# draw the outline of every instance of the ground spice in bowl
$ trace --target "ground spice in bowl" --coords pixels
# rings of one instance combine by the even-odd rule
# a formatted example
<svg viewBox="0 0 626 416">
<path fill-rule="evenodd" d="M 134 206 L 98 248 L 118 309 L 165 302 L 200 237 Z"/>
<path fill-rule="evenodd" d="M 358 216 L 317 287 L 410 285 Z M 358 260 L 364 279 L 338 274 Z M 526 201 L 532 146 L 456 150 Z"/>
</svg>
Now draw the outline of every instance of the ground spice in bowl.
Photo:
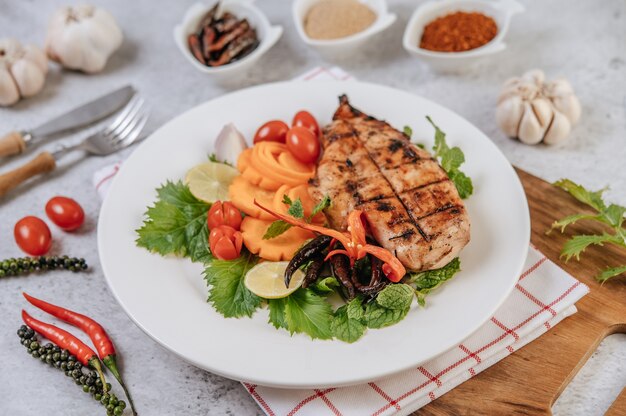
<svg viewBox="0 0 626 416">
<path fill-rule="evenodd" d="M 459 52 L 474 49 L 484 45 L 493 39 L 498 32 L 498 27 L 494 19 L 481 13 L 475 12 L 456 12 L 436 19 L 426 25 L 419 45 L 420 48 L 433 51 L 444 52 Z"/>
<path fill-rule="evenodd" d="M 375 22 L 377 16 L 375 12 L 365 5 L 356 0 L 321 0 L 310 8 L 305 17 L 304 22 L 304 29 L 306 33 L 311 39 L 322 40 L 331 40 L 346 37 L 360 32 L 365 30 Z"/>
</svg>

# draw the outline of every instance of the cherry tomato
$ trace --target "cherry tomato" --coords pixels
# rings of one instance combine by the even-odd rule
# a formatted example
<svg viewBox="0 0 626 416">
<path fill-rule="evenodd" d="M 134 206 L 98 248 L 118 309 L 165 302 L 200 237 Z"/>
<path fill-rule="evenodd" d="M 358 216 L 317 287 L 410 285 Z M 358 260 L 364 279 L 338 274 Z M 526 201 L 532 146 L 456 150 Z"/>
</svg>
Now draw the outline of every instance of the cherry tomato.
<svg viewBox="0 0 626 416">
<path fill-rule="evenodd" d="M 227 202 L 215 201 L 212 205 L 208 212 L 207 223 L 209 230 L 221 225 L 227 225 L 239 231 L 242 220 L 241 212 L 230 202 L 226 201 Z"/>
<path fill-rule="evenodd" d="M 278 120 L 271 120 L 262 125 L 257 131 L 254 137 L 253 142 L 255 144 L 261 141 L 272 141 L 276 142 L 285 143 L 286 135 L 289 128 L 287 124 L 282 121 Z"/>
<path fill-rule="evenodd" d="M 238 258 L 241 252 L 243 241 L 242 233 L 229 226 L 225 225 L 221 225 L 212 229 L 209 236 L 209 243 L 212 254 L 220 260 L 232 260 Z"/>
<path fill-rule="evenodd" d="M 17 244 L 23 251 L 32 256 L 38 256 L 46 254 L 50 249 L 52 240 L 50 230 L 44 221 L 39 218 L 32 216 L 28 216 L 21 219 L 15 224 L 14 231 L 14 237 Z"/>
<path fill-rule="evenodd" d="M 318 159 L 320 152 L 320 144 L 318 139 L 310 129 L 300 126 L 290 128 L 287 134 L 287 142 L 286 142 L 288 150 L 299 160 L 304 163 L 314 163 Z"/>
<path fill-rule="evenodd" d="M 84 222 L 85 215 L 81 206 L 73 199 L 61 196 L 55 196 L 48 201 L 45 208 L 46 213 L 52 222 L 65 231 L 71 231 L 80 227 Z"/>
<path fill-rule="evenodd" d="M 319 137 L 320 130 L 317 121 L 313 115 L 306 111 L 302 110 L 297 113 L 294 117 L 292 123 L 292 127 L 305 127 L 312 131 L 315 137 Z"/>
</svg>

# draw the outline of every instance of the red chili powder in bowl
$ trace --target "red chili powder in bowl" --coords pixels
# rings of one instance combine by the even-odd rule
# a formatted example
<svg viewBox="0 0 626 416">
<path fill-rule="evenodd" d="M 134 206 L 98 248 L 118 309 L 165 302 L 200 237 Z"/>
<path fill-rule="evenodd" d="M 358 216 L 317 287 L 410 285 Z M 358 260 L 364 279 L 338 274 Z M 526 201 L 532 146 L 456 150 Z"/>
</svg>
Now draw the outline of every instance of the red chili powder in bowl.
<svg viewBox="0 0 626 416">
<path fill-rule="evenodd" d="M 459 52 L 474 49 L 484 45 L 493 39 L 496 35 L 498 31 L 497 25 L 493 18 L 477 12 L 456 12 L 436 19 L 426 25 L 421 39 L 419 47 L 427 50 L 443 52 Z"/>
</svg>

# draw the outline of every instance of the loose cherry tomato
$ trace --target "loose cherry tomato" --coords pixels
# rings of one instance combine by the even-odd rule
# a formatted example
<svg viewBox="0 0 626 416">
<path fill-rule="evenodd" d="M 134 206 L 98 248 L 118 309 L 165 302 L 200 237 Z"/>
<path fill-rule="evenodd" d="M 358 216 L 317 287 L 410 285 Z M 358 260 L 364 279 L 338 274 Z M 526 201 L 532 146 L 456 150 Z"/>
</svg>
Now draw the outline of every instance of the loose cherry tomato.
<svg viewBox="0 0 626 416">
<path fill-rule="evenodd" d="M 240 211 L 230 202 L 226 201 L 227 202 L 215 201 L 208 212 L 207 221 L 208 228 L 211 229 L 221 225 L 227 225 L 239 231 L 242 219 Z"/>
<path fill-rule="evenodd" d="M 292 123 L 292 127 L 305 127 L 310 130 L 314 133 L 315 137 L 319 137 L 320 130 L 317 121 L 313 115 L 306 111 L 302 110 L 297 113 L 294 117 Z"/>
<path fill-rule="evenodd" d="M 221 225 L 212 229 L 209 236 L 209 243 L 212 254 L 220 260 L 232 260 L 238 258 L 241 252 L 243 242 L 242 233 L 227 225 Z"/>
<path fill-rule="evenodd" d="M 46 254 L 50 248 L 52 240 L 50 230 L 46 223 L 39 218 L 32 216 L 28 216 L 21 219 L 15 224 L 14 231 L 14 237 L 16 242 L 21 249 L 28 254 L 34 256 L 38 256 Z"/>
<path fill-rule="evenodd" d="M 52 222 L 65 231 L 71 231 L 80 227 L 84 222 L 85 215 L 81 206 L 73 199 L 61 196 L 55 196 L 48 201 L 45 208 L 46 213 Z"/>
<path fill-rule="evenodd" d="M 305 127 L 297 126 L 290 129 L 287 134 L 287 142 L 286 142 L 288 150 L 300 161 L 306 163 L 314 163 L 318 159 L 320 152 L 320 144 L 318 138 L 314 135 L 312 131 Z"/>
<path fill-rule="evenodd" d="M 272 141 L 276 142 L 285 143 L 286 135 L 289 128 L 287 124 L 282 121 L 278 120 L 271 120 L 262 125 L 257 131 L 254 137 L 253 142 L 255 144 L 261 141 Z"/>
</svg>

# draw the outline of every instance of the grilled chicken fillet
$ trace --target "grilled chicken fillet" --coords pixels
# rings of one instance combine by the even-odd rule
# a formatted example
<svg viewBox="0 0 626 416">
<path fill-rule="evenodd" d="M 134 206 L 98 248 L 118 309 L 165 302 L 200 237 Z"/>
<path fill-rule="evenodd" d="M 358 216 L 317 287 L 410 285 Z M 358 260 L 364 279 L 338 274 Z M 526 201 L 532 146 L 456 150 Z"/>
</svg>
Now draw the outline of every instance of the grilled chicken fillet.
<svg viewBox="0 0 626 416">
<path fill-rule="evenodd" d="M 348 213 L 356 208 L 365 212 L 373 236 L 380 245 L 395 254 L 405 267 L 411 270 L 428 270 L 442 267 L 452 260 L 470 240 L 470 223 L 465 207 L 455 187 L 437 161 L 426 151 L 410 143 L 409 138 L 385 122 L 373 118 L 351 107 L 346 96 L 342 96 L 332 123 L 323 129 L 322 142 L 324 153 L 318 165 L 315 178 L 310 181 L 309 191 L 314 201 L 320 201 L 326 194 L 331 198 L 332 206 L 325 211 L 331 226 L 336 229 L 345 230 Z"/>
</svg>

